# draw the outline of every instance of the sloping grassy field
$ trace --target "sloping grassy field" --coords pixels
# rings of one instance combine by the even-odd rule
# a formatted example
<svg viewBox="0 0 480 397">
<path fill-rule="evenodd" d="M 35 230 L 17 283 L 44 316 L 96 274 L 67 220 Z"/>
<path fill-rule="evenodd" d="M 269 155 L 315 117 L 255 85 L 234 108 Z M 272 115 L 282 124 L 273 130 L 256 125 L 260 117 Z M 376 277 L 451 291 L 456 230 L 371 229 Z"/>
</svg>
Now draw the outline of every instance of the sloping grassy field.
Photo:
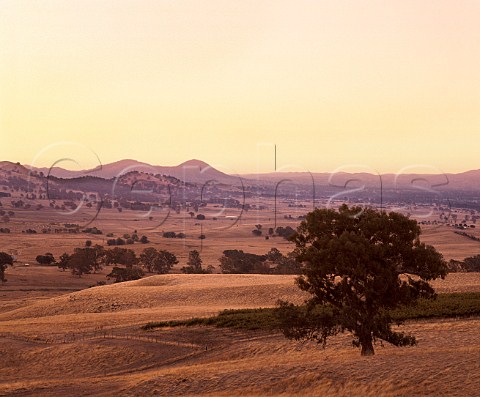
<svg viewBox="0 0 480 397">
<path fill-rule="evenodd" d="M 27 300 L 20 305 L 3 311 L 0 318 L 0 396 L 204 396 L 249 395 L 408 396 L 419 395 L 476 396 L 479 389 L 480 358 L 479 319 L 437 319 L 406 323 L 400 328 L 417 336 L 419 346 L 411 348 L 377 347 L 373 358 L 361 358 L 357 349 L 351 347 L 349 335 L 339 335 L 323 350 L 313 343 L 301 344 L 287 340 L 278 333 L 207 327 L 168 328 L 145 332 L 140 327 L 151 321 L 167 321 L 213 316 L 225 309 L 272 307 L 278 299 L 288 299 L 301 303 L 305 297 L 293 284 L 293 276 L 236 275 L 166 275 L 115 285 L 96 287 L 47 299 Z M 480 278 L 473 274 L 453 274 L 435 284 L 439 292 L 480 291 Z"/>
</svg>

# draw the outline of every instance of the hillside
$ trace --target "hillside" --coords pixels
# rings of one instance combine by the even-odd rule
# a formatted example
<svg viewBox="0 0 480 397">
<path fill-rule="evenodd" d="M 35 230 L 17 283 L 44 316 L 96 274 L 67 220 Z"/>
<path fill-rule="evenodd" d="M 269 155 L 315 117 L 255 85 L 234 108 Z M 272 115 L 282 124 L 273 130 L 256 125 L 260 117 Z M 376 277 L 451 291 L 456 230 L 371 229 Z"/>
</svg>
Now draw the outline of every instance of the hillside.
<svg viewBox="0 0 480 397">
<path fill-rule="evenodd" d="M 105 179 L 110 179 L 135 171 L 151 174 L 158 174 L 171 176 L 183 181 L 193 183 L 203 183 L 213 180 L 224 183 L 238 183 L 238 178 L 226 174 L 218 170 L 204 162 L 199 160 L 190 160 L 175 166 L 167 166 L 153 165 L 135 160 L 126 159 L 115 162 L 99 166 L 91 169 L 76 171 L 67 170 L 59 167 L 55 167 L 50 170 L 47 168 L 40 168 L 30 167 L 33 169 L 46 175 L 50 172 L 50 175 L 60 178 L 76 178 L 84 176 L 93 176 Z"/>
<path fill-rule="evenodd" d="M 380 175 L 372 173 L 362 172 L 357 173 L 339 172 L 333 174 L 329 172 L 281 172 L 253 174 L 229 175 L 218 170 L 203 161 L 194 159 L 186 161 L 176 166 L 166 166 L 154 165 L 130 159 L 125 159 L 91 169 L 76 171 L 67 170 L 56 166 L 50 170 L 51 175 L 61 178 L 74 178 L 88 175 L 108 179 L 133 171 L 155 174 L 169 175 L 183 181 L 194 183 L 204 183 L 208 181 L 215 180 L 222 183 L 239 184 L 241 178 L 250 183 L 261 183 L 269 185 L 278 181 L 288 179 L 298 184 L 307 185 L 314 183 L 319 186 L 345 186 L 345 184 L 352 184 L 373 189 L 380 187 L 380 176 L 384 189 L 409 189 L 434 188 L 438 190 L 458 190 L 475 191 L 480 190 L 480 170 L 474 170 L 458 173 L 428 173 L 423 174 L 406 172 L 399 174 L 385 173 Z M 32 168 L 47 175 L 49 168 Z M 0 168 L 4 167 L 0 162 Z M 9 163 L 10 169 L 13 163 Z"/>
<path fill-rule="evenodd" d="M 161 313 L 168 317 L 168 313 L 175 313 L 176 318 L 185 314 L 197 313 L 197 315 L 214 313 L 225 308 L 239 308 L 273 306 L 278 299 L 294 299 L 295 297 L 301 301 L 303 295 L 293 283 L 294 276 L 236 275 L 213 274 L 209 275 L 172 275 L 152 276 L 136 281 L 91 288 L 34 303 L 22 308 L 1 313 L 0 318 L 4 325 L 12 320 L 37 319 L 43 318 L 47 320 L 56 316 L 65 316 L 77 314 L 102 313 L 108 314 L 129 311 L 133 311 L 153 317 Z"/>
<path fill-rule="evenodd" d="M 189 275 L 170 274 L 151 276 L 140 280 L 90 288 L 48 299 L 29 303 L 22 307 L 0 313 L 0 332 L 6 332 L 21 324 L 31 324 L 25 329 L 28 333 L 43 332 L 51 332 L 48 324 L 57 323 L 69 329 L 73 327 L 82 328 L 93 324 L 113 327 L 145 323 L 149 321 L 159 321 L 212 315 L 224 309 L 271 307 L 275 305 L 278 299 L 295 301 L 301 303 L 307 296 L 294 285 L 294 276 L 212 274 L 206 275 Z M 435 280 L 432 284 L 439 293 L 480 291 L 480 273 L 452 273 L 444 280 Z"/>
<path fill-rule="evenodd" d="M 379 189 L 382 183 L 384 189 L 423 190 L 429 188 L 441 191 L 463 190 L 468 191 L 476 191 L 480 190 L 480 170 L 473 170 L 462 173 L 426 174 L 411 173 L 393 174 L 352 173 L 340 172 L 334 174 L 330 173 L 288 172 L 267 173 L 258 175 L 252 174 L 248 174 L 242 175 L 246 178 L 252 179 L 257 178 L 264 182 L 273 182 L 288 179 L 297 183 L 307 185 L 311 185 L 312 181 L 318 186 L 349 187 L 350 188 L 364 186 L 371 189 Z"/>
<path fill-rule="evenodd" d="M 397 348 L 390 345 L 377 346 L 377 355 L 361 359 L 348 334 L 334 337 L 324 350 L 315 343 L 301 343 L 285 339 L 281 334 L 205 327 L 166 328 L 145 332 L 139 327 L 152 320 L 185 319 L 197 316 L 208 316 L 226 308 L 272 306 L 277 298 L 304 299 L 289 276 L 235 275 L 161 275 L 125 283 L 91 288 L 53 298 L 24 303 L 24 307 L 4 312 L 0 316 L 0 396 L 132 396 L 223 396 L 234 395 L 303 396 L 307 395 L 341 397 L 353 396 L 382 397 L 419 395 L 426 396 L 446 395 L 456 397 L 477 396 L 480 369 L 478 333 L 479 318 L 408 322 L 401 329 L 418 337 L 419 346 L 410 348 Z M 480 279 L 473 274 L 450 274 L 446 280 L 435 282 L 438 291 L 463 291 L 467 287 L 479 291 Z"/>
</svg>

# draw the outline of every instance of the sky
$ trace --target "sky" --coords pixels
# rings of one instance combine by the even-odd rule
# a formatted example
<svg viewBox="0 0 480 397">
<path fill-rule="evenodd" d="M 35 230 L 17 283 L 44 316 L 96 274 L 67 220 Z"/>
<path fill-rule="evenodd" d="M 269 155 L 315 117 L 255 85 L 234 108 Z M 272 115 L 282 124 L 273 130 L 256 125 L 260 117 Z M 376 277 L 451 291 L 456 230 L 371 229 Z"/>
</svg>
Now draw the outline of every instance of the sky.
<svg viewBox="0 0 480 397">
<path fill-rule="evenodd" d="M 396 172 L 405 167 L 428 167 L 448 173 L 480 168 L 480 1 L 387 0 L 275 1 L 90 0 L 72 1 L 0 0 L 0 159 L 42 166 L 58 165 L 68 168 L 87 168 L 127 158 L 159 165 L 175 165 L 191 158 L 200 159 L 227 172 L 269 172 L 275 170 L 274 144 L 277 148 L 277 170 L 326 172 L 338 169 Z"/>
</svg>

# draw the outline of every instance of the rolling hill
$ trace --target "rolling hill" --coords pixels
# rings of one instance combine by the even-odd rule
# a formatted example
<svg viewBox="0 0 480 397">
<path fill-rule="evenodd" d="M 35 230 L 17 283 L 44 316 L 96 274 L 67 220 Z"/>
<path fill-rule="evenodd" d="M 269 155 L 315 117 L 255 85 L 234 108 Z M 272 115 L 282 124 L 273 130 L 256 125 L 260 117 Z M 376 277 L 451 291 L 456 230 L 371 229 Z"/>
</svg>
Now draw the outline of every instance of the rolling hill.
<svg viewBox="0 0 480 397">
<path fill-rule="evenodd" d="M 58 167 L 54 167 L 51 169 L 45 167 L 41 168 L 29 167 L 33 170 L 54 176 L 60 178 L 76 178 L 84 176 L 93 176 L 108 179 L 123 175 L 132 171 L 137 171 L 152 174 L 158 174 L 172 176 L 182 181 L 193 183 L 204 183 L 208 181 L 215 180 L 222 183 L 238 183 L 238 178 L 224 173 L 204 162 L 199 160 L 190 160 L 175 166 L 160 166 L 129 159 L 127 159 L 99 166 L 95 168 L 91 169 L 76 171 L 68 170 Z"/>
<path fill-rule="evenodd" d="M 354 186 L 363 186 L 374 189 L 379 188 L 381 182 L 384 189 L 403 189 L 418 190 L 433 189 L 443 191 L 453 190 L 476 191 L 480 190 L 480 169 L 460 173 L 426 174 L 413 173 L 395 174 L 389 173 L 380 175 L 369 173 L 355 173 L 339 172 L 334 174 L 326 172 L 321 173 L 299 172 L 281 172 L 257 174 L 243 174 L 239 176 L 250 184 L 261 184 L 270 185 L 282 180 L 288 180 L 303 185 L 311 185 L 312 181 L 318 186 L 333 186 L 337 187 Z M 76 171 L 55 167 L 50 170 L 46 168 L 27 167 L 34 170 L 60 178 L 75 178 L 83 176 L 94 176 L 106 179 L 110 179 L 134 171 L 172 176 L 182 181 L 194 183 L 203 183 L 214 180 L 218 182 L 234 185 L 240 185 L 240 178 L 236 175 L 230 175 L 220 171 L 201 160 L 192 159 L 175 166 L 166 166 L 154 165 L 130 159 L 125 159 L 91 169 Z M 10 169 L 21 166 L 5 161 L 0 163 L 0 169 Z"/>
</svg>

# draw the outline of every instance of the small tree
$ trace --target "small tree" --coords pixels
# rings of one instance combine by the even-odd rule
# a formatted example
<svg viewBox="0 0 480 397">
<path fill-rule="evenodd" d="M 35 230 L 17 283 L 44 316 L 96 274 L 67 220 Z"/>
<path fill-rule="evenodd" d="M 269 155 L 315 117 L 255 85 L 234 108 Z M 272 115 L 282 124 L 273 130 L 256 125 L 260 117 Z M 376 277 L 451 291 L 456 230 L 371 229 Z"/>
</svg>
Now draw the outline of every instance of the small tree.
<svg viewBox="0 0 480 397">
<path fill-rule="evenodd" d="M 226 274 L 239 274 L 250 273 L 269 274 L 269 266 L 265 263 L 266 259 L 266 255 L 259 255 L 250 253 L 246 253 L 241 250 L 223 250 L 223 256 L 219 258 L 221 271 Z"/>
<path fill-rule="evenodd" d="M 8 265 L 13 265 L 13 260 L 12 256 L 4 252 L 0 252 L 0 279 L 3 283 L 7 281 L 5 277 L 5 271 Z"/>
<path fill-rule="evenodd" d="M 302 265 L 297 260 L 294 252 L 286 255 L 282 255 L 279 259 L 273 262 L 276 266 L 270 269 L 272 274 L 297 274 L 297 275 L 302 273 Z"/>
<path fill-rule="evenodd" d="M 158 252 L 156 249 L 152 247 L 147 247 L 149 248 L 144 249 L 142 253 L 140 255 L 140 261 L 141 263 L 148 272 L 153 272 L 155 258 L 158 256 Z"/>
<path fill-rule="evenodd" d="M 287 255 L 283 255 L 277 248 L 272 248 L 265 256 L 267 261 L 271 263 L 270 270 L 270 274 L 301 274 L 301 264 L 296 260 L 295 253 L 288 253 Z"/>
<path fill-rule="evenodd" d="M 93 270 L 94 266 L 94 260 L 92 256 L 87 252 L 87 249 L 81 248 L 77 248 L 73 254 L 70 257 L 68 261 L 68 268 L 70 268 L 73 275 L 80 277 L 84 274 L 89 274 Z"/>
<path fill-rule="evenodd" d="M 189 257 L 187 263 L 188 266 L 190 266 L 196 270 L 201 270 L 202 266 L 202 259 L 201 259 L 199 251 L 195 250 L 193 250 L 189 252 Z"/>
<path fill-rule="evenodd" d="M 70 259 L 70 255 L 66 253 L 64 253 L 59 257 L 59 261 L 57 262 L 57 266 L 64 271 L 68 268 L 68 264 Z"/>
<path fill-rule="evenodd" d="M 285 302 L 280 304 L 279 315 L 283 322 L 283 332 L 288 338 L 317 340 L 325 345 L 327 338 L 340 332 L 349 331 L 354 335 L 354 345 L 360 346 L 362 355 L 374 355 L 373 342 L 378 338 L 398 346 L 416 345 L 415 337 L 392 331 L 389 311 L 401 305 L 412 305 L 419 297 L 432 298 L 436 295 L 427 281 L 440 277 L 444 278 L 447 272 L 447 266 L 442 256 L 433 247 L 420 242 L 419 237 L 421 231 L 416 221 L 394 211 L 388 214 L 365 208 L 343 206 L 337 211 L 330 209 L 317 209 L 307 215 L 298 228 L 292 239 L 295 243 L 297 259 L 304 264 L 303 275 L 296 281 L 299 288 L 313 295 L 304 310 Z"/>
<path fill-rule="evenodd" d="M 182 267 L 181 272 L 188 274 L 207 274 L 213 272 L 214 267 L 210 265 L 205 270 L 202 266 L 203 261 L 200 256 L 200 254 L 197 250 L 193 250 L 189 252 L 189 258 L 187 262 L 188 266 Z"/>
<path fill-rule="evenodd" d="M 480 272 L 480 255 L 476 255 L 474 256 L 465 258 L 463 262 L 464 266 L 464 271 L 469 272 Z"/>
<path fill-rule="evenodd" d="M 96 245 L 92 247 L 91 245 L 86 247 L 85 249 L 86 253 L 89 257 L 92 263 L 92 266 L 94 273 L 102 269 L 103 265 L 105 262 L 106 256 L 106 252 L 103 246 L 96 244 Z"/>
<path fill-rule="evenodd" d="M 126 268 L 114 267 L 111 272 L 111 273 L 107 275 L 107 279 L 114 278 L 115 283 L 128 281 L 140 279 L 145 275 L 142 269 L 138 267 Z"/>
<path fill-rule="evenodd" d="M 177 234 L 176 233 L 172 231 L 167 231 L 169 232 L 163 232 L 162 237 L 167 238 L 176 238 L 177 236 Z"/>
<path fill-rule="evenodd" d="M 168 251 L 164 250 L 160 250 L 156 256 L 153 263 L 153 270 L 160 274 L 165 274 L 169 272 L 173 266 L 178 263 L 176 256 L 172 253 Z"/>
<path fill-rule="evenodd" d="M 269 252 L 266 255 L 266 259 L 274 263 L 278 263 L 282 260 L 283 256 L 283 254 L 276 248 L 271 248 Z"/>
<path fill-rule="evenodd" d="M 284 228 L 282 227 L 277 227 L 275 231 L 277 235 L 278 235 L 288 240 L 292 238 L 295 233 L 295 231 L 292 227 L 288 226 Z"/>
<path fill-rule="evenodd" d="M 105 258 L 104 261 L 106 265 L 113 264 L 121 264 L 127 267 L 132 267 L 137 264 L 138 260 L 134 251 L 131 249 L 115 247 L 115 248 L 109 250 L 105 250 L 104 254 Z"/>
</svg>

